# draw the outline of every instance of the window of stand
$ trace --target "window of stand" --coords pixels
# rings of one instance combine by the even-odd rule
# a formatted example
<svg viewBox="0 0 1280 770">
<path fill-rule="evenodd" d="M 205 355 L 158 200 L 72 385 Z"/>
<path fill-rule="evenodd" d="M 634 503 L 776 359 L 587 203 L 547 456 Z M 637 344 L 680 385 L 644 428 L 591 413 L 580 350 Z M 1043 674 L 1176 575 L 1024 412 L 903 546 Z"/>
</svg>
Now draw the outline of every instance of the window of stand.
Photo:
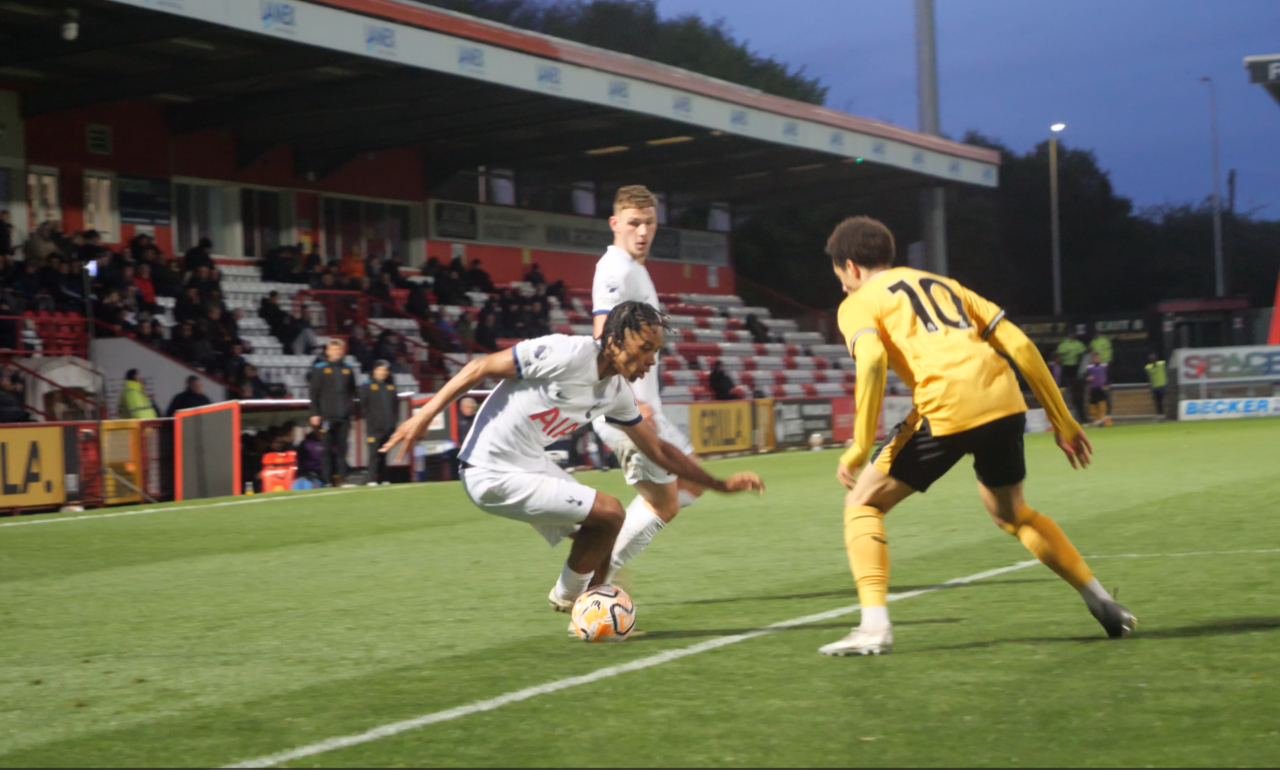
<svg viewBox="0 0 1280 770">
<path fill-rule="evenodd" d="M 196 246 L 200 239 L 206 237 L 213 241 L 215 253 L 224 253 L 227 245 L 219 242 L 223 218 L 223 196 L 221 188 L 213 185 L 185 183 L 174 183 L 174 198 L 177 250 L 181 255 Z"/>
<path fill-rule="evenodd" d="M 240 192 L 240 201 L 243 242 L 243 256 L 248 257 L 262 257 L 281 244 L 281 196 L 279 192 L 252 188 L 242 188 Z"/>
<path fill-rule="evenodd" d="M 28 188 L 28 221 L 29 229 L 34 230 L 46 221 L 61 222 L 62 216 L 60 207 L 59 186 L 59 174 L 57 169 L 31 166 L 28 170 L 27 178 Z"/>
<path fill-rule="evenodd" d="M 322 202 L 322 214 L 324 237 L 324 258 L 329 261 L 340 260 L 345 254 L 357 252 L 363 256 L 385 258 L 395 255 L 407 262 L 407 250 L 410 238 L 410 211 L 408 206 L 394 203 L 330 197 L 323 197 Z"/>
<path fill-rule="evenodd" d="M 113 243 L 120 240 L 120 232 L 116 177 L 112 173 L 86 171 L 84 178 L 85 187 L 84 206 L 84 229 L 97 230 L 104 242 Z"/>
</svg>

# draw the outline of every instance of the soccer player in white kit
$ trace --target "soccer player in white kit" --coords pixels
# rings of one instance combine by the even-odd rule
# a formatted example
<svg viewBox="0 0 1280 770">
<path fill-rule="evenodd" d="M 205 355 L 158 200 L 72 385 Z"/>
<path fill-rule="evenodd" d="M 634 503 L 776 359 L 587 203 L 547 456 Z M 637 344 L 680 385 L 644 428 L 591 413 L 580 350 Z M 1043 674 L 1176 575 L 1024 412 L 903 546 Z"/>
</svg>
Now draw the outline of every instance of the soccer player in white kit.
<svg viewBox="0 0 1280 770">
<path fill-rule="evenodd" d="M 620 187 L 615 198 L 613 215 L 609 221 L 615 236 L 614 241 L 596 265 L 592 293 L 594 336 L 601 336 L 607 315 L 623 301 L 641 302 L 658 309 L 660 299 L 644 264 L 657 232 L 657 198 L 643 185 Z M 596 433 L 618 456 L 627 483 L 639 493 L 626 509 L 626 520 L 616 541 L 612 558 L 610 581 L 620 568 L 640 553 L 681 509 L 694 503 L 705 489 L 695 481 L 680 478 L 645 455 L 624 432 L 599 417 L 593 424 Z M 647 374 L 632 384 L 639 409 L 646 423 L 651 423 L 658 436 L 675 447 L 693 463 L 694 450 L 688 437 L 665 417 L 661 405 L 659 368 L 656 364 Z"/>
<path fill-rule="evenodd" d="M 616 539 L 626 515 L 619 500 L 579 483 L 550 459 L 545 447 L 572 434 L 576 428 L 600 416 L 615 426 L 649 459 L 674 475 L 720 492 L 763 491 L 763 484 L 755 473 L 738 473 L 724 481 L 712 477 L 677 448 L 659 438 L 643 419 L 629 385 L 654 366 L 663 340 L 664 322 L 656 309 L 640 302 L 622 302 L 607 315 L 600 340 L 584 336 L 553 335 L 522 341 L 512 348 L 470 362 L 390 437 L 381 452 L 404 443 L 401 456 L 416 443 L 439 412 L 487 379 L 502 380 L 479 410 L 459 456 L 463 487 L 474 504 L 487 513 L 529 523 L 553 546 L 566 536 L 574 539 L 570 554 L 549 599 L 553 608 L 566 613 L 585 590 L 606 580 Z"/>
</svg>

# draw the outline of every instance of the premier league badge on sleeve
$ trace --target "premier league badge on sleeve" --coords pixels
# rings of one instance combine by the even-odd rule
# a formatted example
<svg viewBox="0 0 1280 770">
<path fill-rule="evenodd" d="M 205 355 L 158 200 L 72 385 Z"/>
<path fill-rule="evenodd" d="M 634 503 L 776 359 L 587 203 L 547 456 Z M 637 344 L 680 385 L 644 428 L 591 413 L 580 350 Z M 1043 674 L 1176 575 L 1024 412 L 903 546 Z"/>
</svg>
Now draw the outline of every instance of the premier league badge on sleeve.
<svg viewBox="0 0 1280 770">
<path fill-rule="evenodd" d="M 615 280 L 611 280 L 606 283 L 606 288 L 608 293 L 617 293 L 619 287 L 619 283 Z"/>
<path fill-rule="evenodd" d="M 537 360 L 542 361 L 546 359 L 550 351 L 549 346 L 544 344 L 537 347 L 534 352 L 534 358 Z"/>
</svg>

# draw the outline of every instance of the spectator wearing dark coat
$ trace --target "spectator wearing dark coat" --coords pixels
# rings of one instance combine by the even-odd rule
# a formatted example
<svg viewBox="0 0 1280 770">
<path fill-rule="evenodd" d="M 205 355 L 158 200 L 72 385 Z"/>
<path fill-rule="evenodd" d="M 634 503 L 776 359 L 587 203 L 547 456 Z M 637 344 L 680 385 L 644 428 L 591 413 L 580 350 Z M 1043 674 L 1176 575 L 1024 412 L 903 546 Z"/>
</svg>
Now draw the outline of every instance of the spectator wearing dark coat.
<svg viewBox="0 0 1280 770">
<path fill-rule="evenodd" d="M 732 400 L 734 397 L 733 391 L 736 386 L 729 374 L 723 368 L 722 362 L 716 359 L 709 380 L 709 384 L 714 396 L 716 400 Z"/>
<path fill-rule="evenodd" d="M 199 240 L 197 246 L 187 251 L 184 257 L 183 269 L 188 272 L 195 272 L 200 267 L 204 266 L 210 269 L 214 267 L 212 256 L 213 243 L 211 239 L 204 237 Z"/>
<path fill-rule="evenodd" d="M 202 393 L 203 385 L 199 377 L 192 375 L 187 378 L 187 388 L 172 399 L 166 412 L 166 417 L 173 417 L 177 411 L 205 406 L 211 403 L 210 399 Z"/>
</svg>

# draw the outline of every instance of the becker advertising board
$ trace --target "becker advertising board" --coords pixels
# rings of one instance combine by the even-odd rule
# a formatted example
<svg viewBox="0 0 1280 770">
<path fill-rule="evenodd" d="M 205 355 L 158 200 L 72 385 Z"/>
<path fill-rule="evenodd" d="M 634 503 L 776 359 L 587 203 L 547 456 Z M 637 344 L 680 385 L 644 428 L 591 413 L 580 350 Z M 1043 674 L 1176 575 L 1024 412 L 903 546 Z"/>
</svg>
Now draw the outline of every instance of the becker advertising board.
<svg viewBox="0 0 1280 770">
<path fill-rule="evenodd" d="M 0 506 L 5 508 L 56 505 L 64 502 L 65 485 L 63 447 L 63 428 L 59 426 L 24 428 L 5 428 L 0 431 Z"/>
</svg>

